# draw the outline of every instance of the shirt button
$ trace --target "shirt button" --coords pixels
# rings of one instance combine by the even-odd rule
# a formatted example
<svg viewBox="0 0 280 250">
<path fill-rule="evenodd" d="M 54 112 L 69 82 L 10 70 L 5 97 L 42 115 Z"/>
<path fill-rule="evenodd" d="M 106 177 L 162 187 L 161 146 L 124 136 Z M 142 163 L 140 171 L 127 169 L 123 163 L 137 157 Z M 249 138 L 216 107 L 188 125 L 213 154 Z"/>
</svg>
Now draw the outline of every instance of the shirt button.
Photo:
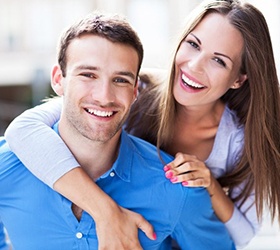
<svg viewBox="0 0 280 250">
<path fill-rule="evenodd" d="M 80 232 L 77 232 L 76 234 L 76 238 L 81 239 L 83 236 L 84 235 Z"/>
<path fill-rule="evenodd" d="M 111 177 L 114 177 L 115 175 L 114 171 L 113 173 L 112 171 L 110 174 Z"/>
</svg>

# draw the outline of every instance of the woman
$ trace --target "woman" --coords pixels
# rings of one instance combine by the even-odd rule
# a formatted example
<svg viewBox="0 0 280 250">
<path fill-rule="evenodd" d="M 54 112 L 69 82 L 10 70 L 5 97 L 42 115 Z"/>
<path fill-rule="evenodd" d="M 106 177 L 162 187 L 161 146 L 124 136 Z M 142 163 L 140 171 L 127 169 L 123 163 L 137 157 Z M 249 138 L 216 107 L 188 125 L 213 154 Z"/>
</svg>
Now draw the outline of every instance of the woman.
<svg viewBox="0 0 280 250">
<path fill-rule="evenodd" d="M 155 144 L 176 157 L 173 162 L 165 166 L 166 176 L 174 183 L 180 183 L 187 187 L 203 186 L 208 189 L 216 215 L 224 222 L 236 245 L 243 247 L 253 238 L 259 227 L 259 223 L 263 210 L 263 202 L 267 203 L 274 219 L 280 212 L 280 190 L 278 186 L 280 181 L 280 107 L 279 88 L 268 27 L 262 14 L 250 4 L 243 4 L 238 1 L 213 0 L 203 3 L 193 11 L 186 25 L 174 54 L 168 80 L 161 83 L 141 84 L 143 88 L 128 120 L 126 130 Z M 60 162 L 68 161 L 69 155 L 60 157 L 55 151 L 67 152 L 62 143 L 42 122 L 51 126 L 59 117 L 59 105 L 51 102 L 26 113 L 15 121 L 6 132 L 7 139 L 11 147 L 27 167 L 43 180 L 50 179 L 47 183 L 53 187 L 93 216 L 95 215 L 94 204 L 90 202 L 92 196 L 106 200 L 97 188 L 81 170 L 76 162 L 70 162 L 70 168 Z M 39 147 L 45 147 L 50 156 L 44 156 L 42 148 L 36 153 L 38 136 L 49 140 Z M 75 178 L 84 178 L 85 187 L 75 187 Z M 50 163 L 49 158 L 55 159 L 56 165 Z M 44 170 L 39 166 L 48 163 Z M 118 211 L 110 213 L 118 217 Z M 41 160 L 38 165 L 34 157 Z M 29 159 L 33 154 L 34 163 Z M 21 152 L 25 144 L 29 145 Z M 112 211 L 108 206 L 105 210 Z M 52 104 L 56 108 L 49 108 Z"/>
</svg>

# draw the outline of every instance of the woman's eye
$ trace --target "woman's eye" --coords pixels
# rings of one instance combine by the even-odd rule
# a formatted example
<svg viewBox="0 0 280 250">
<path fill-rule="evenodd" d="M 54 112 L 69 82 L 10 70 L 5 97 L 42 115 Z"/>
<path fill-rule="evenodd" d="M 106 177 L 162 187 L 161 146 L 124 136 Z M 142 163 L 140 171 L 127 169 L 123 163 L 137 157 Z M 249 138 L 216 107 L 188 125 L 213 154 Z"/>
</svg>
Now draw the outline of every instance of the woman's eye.
<svg viewBox="0 0 280 250">
<path fill-rule="evenodd" d="M 198 44 L 192 41 L 188 41 L 188 42 L 193 48 L 198 49 L 199 49 L 199 48 Z"/>
<path fill-rule="evenodd" d="M 224 67 L 226 67 L 226 64 L 222 59 L 215 57 L 214 60 L 215 61 L 219 64 Z"/>
</svg>

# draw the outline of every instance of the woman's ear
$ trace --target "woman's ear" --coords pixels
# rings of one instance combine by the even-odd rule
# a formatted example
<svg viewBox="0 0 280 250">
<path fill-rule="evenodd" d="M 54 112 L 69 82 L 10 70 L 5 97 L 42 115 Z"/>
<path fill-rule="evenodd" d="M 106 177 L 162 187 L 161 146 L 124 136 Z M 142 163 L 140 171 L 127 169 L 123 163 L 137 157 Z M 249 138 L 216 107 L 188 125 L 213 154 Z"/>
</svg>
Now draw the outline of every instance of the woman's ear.
<svg viewBox="0 0 280 250">
<path fill-rule="evenodd" d="M 51 85 L 56 94 L 60 96 L 63 96 L 64 92 L 63 84 L 62 81 L 64 77 L 63 78 L 61 67 L 57 65 L 55 65 L 52 70 L 51 75 Z"/>
<path fill-rule="evenodd" d="M 247 79 L 247 75 L 245 74 L 240 74 L 238 79 L 234 82 L 230 88 L 233 89 L 237 89 L 241 87 Z"/>
</svg>

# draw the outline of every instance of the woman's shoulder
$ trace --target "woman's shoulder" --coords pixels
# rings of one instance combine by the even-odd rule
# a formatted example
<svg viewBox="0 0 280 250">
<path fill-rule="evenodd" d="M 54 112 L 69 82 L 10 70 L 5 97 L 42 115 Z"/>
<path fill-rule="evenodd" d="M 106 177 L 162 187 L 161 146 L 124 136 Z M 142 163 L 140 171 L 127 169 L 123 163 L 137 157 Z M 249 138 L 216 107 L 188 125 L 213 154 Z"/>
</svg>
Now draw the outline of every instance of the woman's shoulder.
<svg viewBox="0 0 280 250">
<path fill-rule="evenodd" d="M 241 130 L 242 131 L 244 126 L 240 123 L 240 120 L 237 115 L 235 111 L 230 109 L 228 106 L 225 106 L 225 110 L 224 111 L 221 119 L 220 126 L 221 127 L 224 129 L 226 128 L 232 131 L 237 131 Z"/>
</svg>

